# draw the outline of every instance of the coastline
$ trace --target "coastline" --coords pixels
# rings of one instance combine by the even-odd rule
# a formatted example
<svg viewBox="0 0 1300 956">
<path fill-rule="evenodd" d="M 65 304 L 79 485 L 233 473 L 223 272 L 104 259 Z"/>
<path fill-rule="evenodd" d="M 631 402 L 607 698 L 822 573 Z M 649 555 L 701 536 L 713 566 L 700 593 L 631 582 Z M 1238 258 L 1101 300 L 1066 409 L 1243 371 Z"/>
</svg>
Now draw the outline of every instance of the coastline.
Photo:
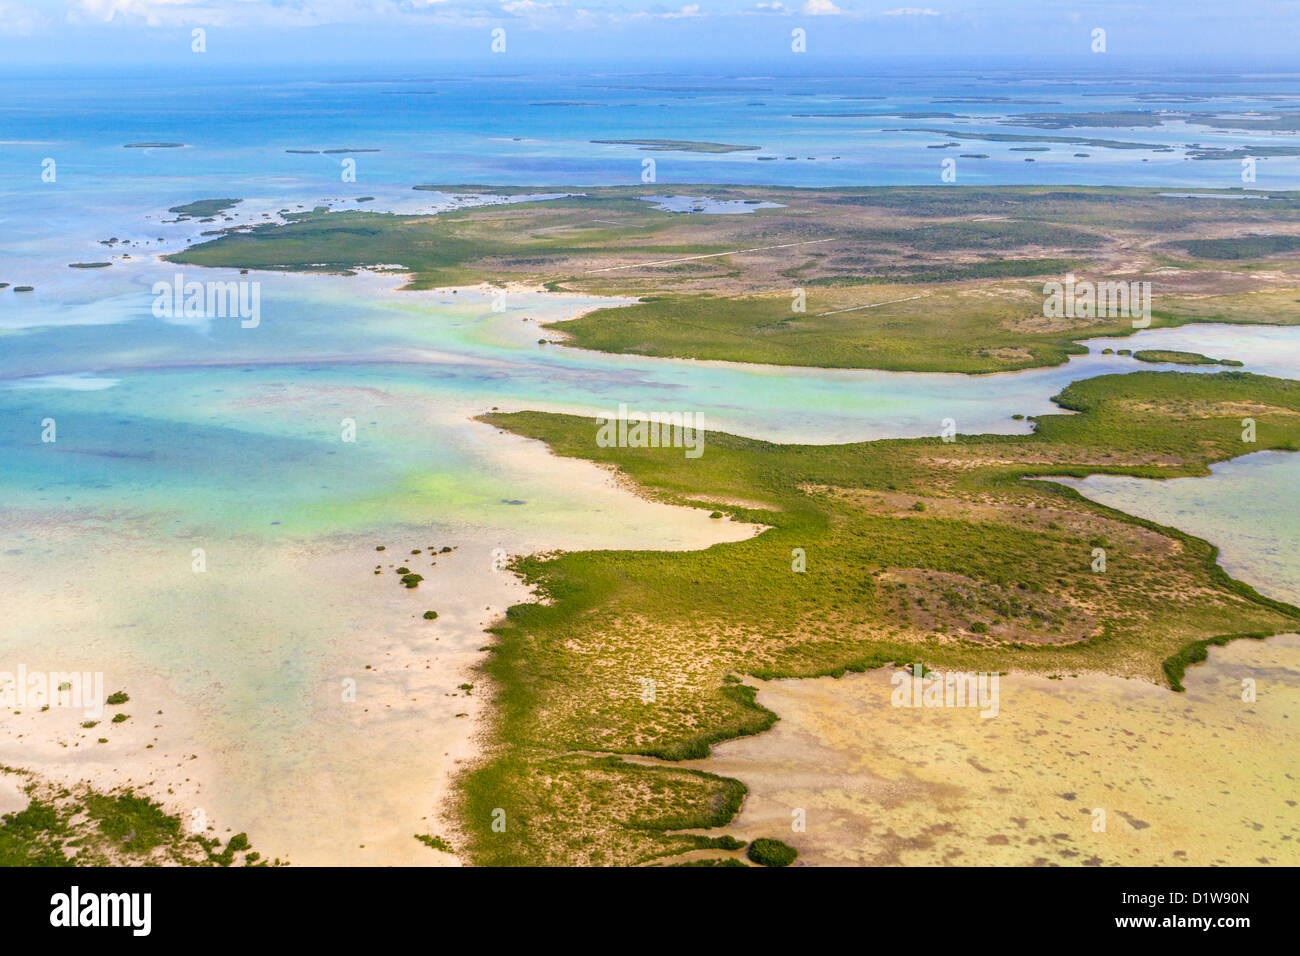
<svg viewBox="0 0 1300 956">
<path fill-rule="evenodd" d="M 47 582 L 31 554 L 0 556 L 11 587 L 0 603 L 16 631 L 73 636 L 88 647 L 86 669 L 104 671 L 131 695 L 126 723 L 81 730 L 79 712 L 28 709 L 5 726 L 0 742 L 0 762 L 67 785 L 83 781 L 103 791 L 129 787 L 158 801 L 186 821 L 198 809 L 221 834 L 244 831 L 261 854 L 297 865 L 458 865 L 464 859 L 422 846 L 416 834 L 442 836 L 460 851 L 452 810 L 454 778 L 481 757 L 484 713 L 490 697 L 479 675 L 489 634 L 508 607 L 532 600 L 527 588 L 508 569 L 494 570 L 496 548 L 516 554 L 596 547 L 690 549 L 750 535 L 746 526 L 712 521 L 696 509 L 669 506 L 636 496 L 598 464 L 554 458 L 543 445 L 467 420 L 464 427 L 519 473 L 534 473 L 545 487 L 562 486 L 573 501 L 585 501 L 599 516 L 580 526 L 528 528 L 510 536 L 466 528 L 454 535 L 408 527 L 303 540 L 249 552 L 253 564 L 237 592 L 289 604 L 268 622 L 268 638 L 310 608 L 306 621 L 339 621 L 333 633 L 310 639 L 314 660 L 299 660 L 308 697 L 254 707 L 265 713 L 241 730 L 244 702 L 227 699 L 219 673 L 175 686 L 157 666 L 113 651 L 119 611 L 100 602 L 107 589 L 169 591 L 175 596 L 174 620 L 220 611 L 207 602 L 185 609 L 193 593 L 187 548 L 179 562 L 158 554 L 145 530 L 136 542 L 118 538 L 119 560 L 143 569 L 133 586 L 110 573 L 96 582 L 80 554 L 99 552 L 94 532 L 63 531 L 70 540 L 54 560 L 81 582 L 74 603 Z M 229 653 L 250 658 L 251 681 L 276 695 L 274 672 L 289 665 L 279 639 L 243 642 Z M 454 546 L 455 552 L 436 555 L 437 568 L 413 564 L 426 578 L 414 592 L 396 586 L 389 568 L 406 551 L 435 544 Z M 59 669 L 82 665 L 39 642 L 15 653 L 34 669 L 53 655 Z M 61 537 L 54 515 L 29 515 L 21 523 L 49 540 Z M 340 705 L 339 680 L 357 680 L 357 703 Z M 332 619 L 321 601 L 338 605 L 344 617 Z M 422 620 L 424 609 L 437 609 L 437 621 Z M 376 538 L 388 539 L 385 552 L 374 551 Z"/>
</svg>

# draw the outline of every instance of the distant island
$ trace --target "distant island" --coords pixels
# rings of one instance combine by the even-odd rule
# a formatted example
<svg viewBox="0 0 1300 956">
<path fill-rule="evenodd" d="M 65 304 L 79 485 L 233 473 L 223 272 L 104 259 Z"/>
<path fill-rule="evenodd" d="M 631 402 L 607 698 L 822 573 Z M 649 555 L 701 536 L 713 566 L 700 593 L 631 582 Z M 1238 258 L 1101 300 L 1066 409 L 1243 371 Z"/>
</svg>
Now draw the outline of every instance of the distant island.
<svg viewBox="0 0 1300 956">
<path fill-rule="evenodd" d="M 596 144 L 623 145 L 640 146 L 652 151 L 679 151 L 705 153 L 724 153 L 759 150 L 759 146 L 725 144 L 711 142 L 663 139 L 620 139 L 616 140 L 591 140 Z"/>
</svg>

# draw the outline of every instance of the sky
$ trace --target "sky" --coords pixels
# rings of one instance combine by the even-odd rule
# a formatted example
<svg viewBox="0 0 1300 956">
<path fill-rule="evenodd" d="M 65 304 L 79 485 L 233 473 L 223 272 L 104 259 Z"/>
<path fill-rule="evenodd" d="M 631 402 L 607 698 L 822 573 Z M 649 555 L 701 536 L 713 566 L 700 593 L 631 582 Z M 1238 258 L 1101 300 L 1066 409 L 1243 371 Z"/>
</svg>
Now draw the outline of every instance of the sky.
<svg viewBox="0 0 1300 956">
<path fill-rule="evenodd" d="M 67 69 L 83 66 L 176 65 L 194 63 L 195 29 L 202 30 L 203 63 L 241 65 L 268 63 L 475 64 L 491 70 L 532 63 L 689 61 L 698 66 L 742 62 L 806 67 L 848 58 L 861 62 L 908 56 L 962 60 L 1009 57 L 1134 70 L 1172 58 L 1190 64 L 1300 67 L 1300 0 L 1153 0 L 882 0 L 563 0 L 0 0 L 0 69 L 40 64 Z M 1092 48 L 1095 30 L 1104 29 L 1108 59 L 1096 58 Z M 794 30 L 805 31 L 804 60 L 791 60 Z"/>
</svg>

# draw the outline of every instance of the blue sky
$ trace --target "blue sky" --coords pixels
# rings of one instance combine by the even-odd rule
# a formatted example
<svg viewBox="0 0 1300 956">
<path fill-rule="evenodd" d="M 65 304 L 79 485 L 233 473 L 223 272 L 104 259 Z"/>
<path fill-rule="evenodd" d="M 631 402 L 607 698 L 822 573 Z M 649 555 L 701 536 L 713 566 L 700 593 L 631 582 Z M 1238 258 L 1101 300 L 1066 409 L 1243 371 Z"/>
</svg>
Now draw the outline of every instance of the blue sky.
<svg viewBox="0 0 1300 956">
<path fill-rule="evenodd" d="M 577 0 L 0 0 L 0 62 L 9 64 L 182 63 L 190 54 L 191 30 L 205 29 L 207 54 L 212 62 L 470 62 L 492 58 L 490 30 L 506 29 L 506 53 L 495 62 L 621 60 L 689 60 L 697 64 L 788 58 L 792 29 L 806 30 L 808 59 L 850 56 L 864 60 L 906 54 L 955 57 L 1023 55 L 1041 60 L 1086 59 L 1093 29 L 1105 28 L 1110 59 L 1089 61 L 1110 70 L 1175 56 L 1189 63 L 1231 61 L 1244 65 L 1290 60 L 1300 71 L 1300 0 L 1237 0 L 1214 3 L 1186 0 L 1135 3 L 1122 0 L 773 0 Z"/>
</svg>

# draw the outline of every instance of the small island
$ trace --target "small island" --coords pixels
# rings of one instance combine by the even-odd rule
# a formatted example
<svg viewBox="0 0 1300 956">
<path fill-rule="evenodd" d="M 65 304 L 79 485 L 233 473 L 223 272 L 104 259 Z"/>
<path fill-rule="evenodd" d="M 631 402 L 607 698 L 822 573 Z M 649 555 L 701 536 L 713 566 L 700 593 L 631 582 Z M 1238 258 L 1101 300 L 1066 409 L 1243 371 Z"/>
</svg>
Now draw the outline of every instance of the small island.
<svg viewBox="0 0 1300 956">
<path fill-rule="evenodd" d="M 678 151 L 704 153 L 725 153 L 758 150 L 760 146 L 726 144 L 703 141 L 697 141 L 662 139 L 618 139 L 614 140 L 591 140 L 592 143 L 606 145 L 626 145 L 639 146 L 651 151 Z"/>
<path fill-rule="evenodd" d="M 1228 359 L 1215 359 L 1199 353 L 1184 351 L 1151 349 L 1153 350 L 1139 350 L 1133 353 L 1132 357 L 1139 361 L 1156 364 L 1160 363 L 1195 366 L 1215 365 L 1229 367 L 1242 367 L 1244 363 L 1240 361 Z"/>
<path fill-rule="evenodd" d="M 199 217 L 210 219 L 240 203 L 242 199 L 232 198 L 215 198 L 211 199 L 202 199 L 168 208 L 168 212 L 174 213 L 182 218 Z"/>
</svg>

